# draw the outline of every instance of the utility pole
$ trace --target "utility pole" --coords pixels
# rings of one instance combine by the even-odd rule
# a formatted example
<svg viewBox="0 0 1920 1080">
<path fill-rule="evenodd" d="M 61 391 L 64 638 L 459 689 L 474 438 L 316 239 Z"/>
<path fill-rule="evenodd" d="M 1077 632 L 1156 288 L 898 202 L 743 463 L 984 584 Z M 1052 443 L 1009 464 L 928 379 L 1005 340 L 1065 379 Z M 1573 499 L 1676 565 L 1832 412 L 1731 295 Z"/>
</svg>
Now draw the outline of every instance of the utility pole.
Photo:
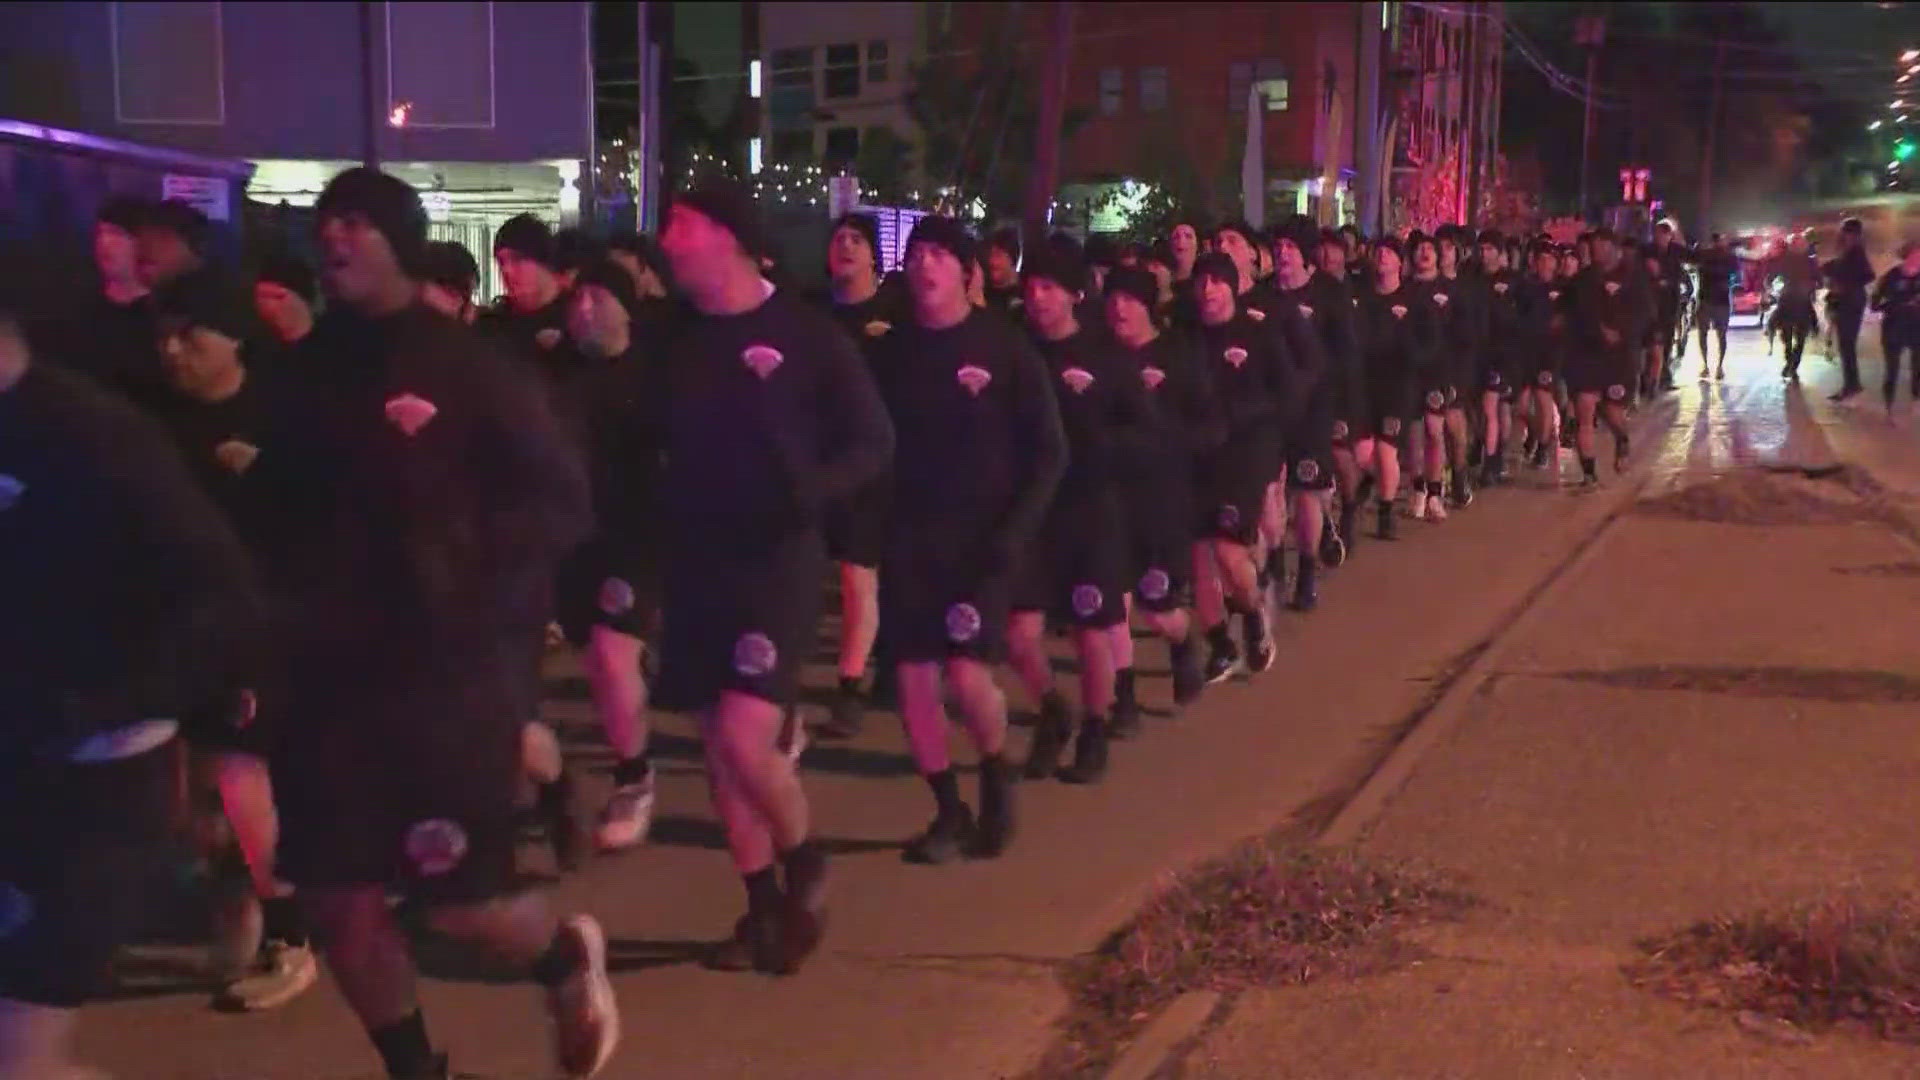
<svg viewBox="0 0 1920 1080">
<path fill-rule="evenodd" d="M 1576 43 L 1587 50 L 1586 82 L 1579 190 L 1578 216 L 1585 220 L 1588 208 L 1590 165 L 1595 125 L 1595 105 L 1598 52 L 1604 41 L 1605 19 L 1604 15 L 1584 15 L 1576 22 Z"/>
<path fill-rule="evenodd" d="M 1699 202 L 1699 218 L 1694 231 L 1704 237 L 1711 229 L 1712 184 L 1717 130 L 1722 96 L 1722 71 L 1726 45 L 1725 40 L 1716 35 L 1715 54 L 1710 102 L 1703 147 Z"/>
<path fill-rule="evenodd" d="M 1386 10 L 1379 1 L 1358 4 L 1357 106 L 1353 125 L 1357 188 L 1355 204 L 1358 228 L 1372 236 L 1380 227 L 1380 190 L 1382 145 L 1380 115 L 1381 53 L 1384 46 L 1381 25 Z"/>
<path fill-rule="evenodd" d="M 359 30 L 361 50 L 363 106 L 362 110 L 363 134 L 362 163 L 369 168 L 376 169 L 380 168 L 379 129 L 387 111 L 377 104 L 374 44 L 374 4 L 369 0 L 363 0 L 359 5 Z"/>
<path fill-rule="evenodd" d="M 1075 3 L 1059 2 L 1052 5 L 1038 102 L 1034 165 L 1023 210 L 1023 222 L 1026 244 L 1033 245 L 1043 241 L 1047 231 L 1049 211 L 1058 174 L 1059 140 L 1063 119 Z"/>
</svg>

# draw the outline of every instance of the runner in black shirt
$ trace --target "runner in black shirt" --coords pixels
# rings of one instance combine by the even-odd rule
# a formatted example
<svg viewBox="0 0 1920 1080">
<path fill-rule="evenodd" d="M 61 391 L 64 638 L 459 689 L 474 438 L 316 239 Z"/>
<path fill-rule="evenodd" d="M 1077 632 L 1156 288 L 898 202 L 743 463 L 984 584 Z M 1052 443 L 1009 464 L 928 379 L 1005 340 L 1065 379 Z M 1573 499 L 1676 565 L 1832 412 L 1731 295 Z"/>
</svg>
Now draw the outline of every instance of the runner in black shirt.
<svg viewBox="0 0 1920 1080">
<path fill-rule="evenodd" d="M 1409 449 L 1421 471 L 1424 487 L 1416 486 L 1408 505 L 1409 516 L 1438 523 L 1447 520 L 1445 503 L 1446 445 L 1449 403 L 1457 400 L 1461 374 L 1471 355 L 1470 311 L 1465 302 L 1456 299 L 1458 292 L 1441 274 L 1441 245 L 1433 238 L 1416 233 L 1409 241 L 1412 266 L 1411 279 L 1405 284 L 1434 330 L 1427 365 L 1420 378 L 1419 391 L 1425 412 L 1410 434 Z"/>
<path fill-rule="evenodd" d="M 1161 291 L 1153 275 L 1141 268 L 1121 268 L 1109 278 L 1105 306 L 1115 351 L 1114 364 L 1123 377 L 1137 376 L 1145 390 L 1146 411 L 1125 491 L 1129 534 L 1133 545 L 1132 593 L 1143 620 L 1169 643 L 1175 705 L 1185 706 L 1198 697 L 1206 684 L 1194 643 L 1190 610 L 1196 510 L 1192 481 L 1195 462 L 1218 439 L 1220 426 L 1208 373 L 1184 336 L 1164 331 L 1153 315 Z"/>
<path fill-rule="evenodd" d="M 506 292 L 503 303 L 479 316 L 477 327 L 506 344 L 516 356 L 530 362 L 541 362 L 562 343 L 566 328 L 565 293 L 554 235 L 545 223 L 527 213 L 504 221 L 495 234 L 494 255 Z"/>
<path fill-rule="evenodd" d="M 137 236 L 146 218 L 155 212 L 154 203 L 125 197 L 109 199 L 100 210 L 93 230 L 93 255 L 99 287 L 78 310 L 32 328 L 35 351 L 44 360 L 54 361 L 87 373 L 106 388 L 123 395 L 143 408 L 150 408 L 170 398 L 155 341 L 149 286 L 139 274 Z"/>
<path fill-rule="evenodd" d="M 474 302 L 474 294 L 478 287 L 479 273 L 478 264 L 464 246 L 452 241 L 440 241 L 427 244 L 421 258 L 420 274 L 422 303 L 452 319 L 467 324 L 475 323 L 479 314 Z"/>
<path fill-rule="evenodd" d="M 1519 383 L 1519 369 L 1524 360 L 1517 334 L 1517 304 L 1516 287 L 1523 274 L 1507 265 L 1505 239 L 1495 230 L 1485 230 L 1478 237 L 1482 299 L 1486 306 L 1486 329 L 1481 348 L 1482 485 L 1504 483 L 1506 476 L 1506 458 L 1512 435 L 1514 404 Z"/>
<path fill-rule="evenodd" d="M 869 697 L 863 685 L 879 631 L 879 567 L 886 541 L 886 510 L 892 477 L 884 472 L 859 491 L 829 508 L 825 529 L 829 555 L 838 566 L 841 608 L 839 681 L 828 721 L 820 731 L 829 738 L 851 738 L 860 732 Z M 860 348 L 871 367 L 881 339 L 904 317 L 905 302 L 897 289 L 884 283 L 879 276 L 877 224 L 870 215 L 851 213 L 842 217 L 830 234 L 826 260 L 831 282 L 822 306 Z"/>
<path fill-rule="evenodd" d="M 1022 299 L 1022 293 L 1019 275 L 1022 251 L 1021 237 L 1018 228 L 1008 227 L 995 231 L 984 246 L 981 253 L 985 275 L 981 287 L 986 306 L 1004 315 L 1016 315 Z"/>
<path fill-rule="evenodd" d="M 1561 427 L 1558 404 L 1560 364 L 1566 331 L 1566 315 L 1571 296 L 1557 276 L 1559 257 L 1550 241 L 1537 241 L 1531 253 L 1531 271 L 1514 283 L 1516 318 L 1515 336 L 1522 362 L 1517 374 L 1522 386 L 1520 408 L 1528 423 L 1528 435 L 1522 452 L 1536 468 L 1544 468 L 1557 457 Z"/>
<path fill-rule="evenodd" d="M 1343 233 L 1327 229 L 1321 233 L 1316 255 L 1318 275 L 1345 286 L 1350 301 L 1352 338 L 1350 357 L 1344 379 L 1330 355 L 1330 383 L 1335 395 L 1332 447 L 1341 508 L 1338 530 L 1346 548 L 1352 548 L 1358 536 L 1356 517 L 1369 498 L 1375 481 L 1367 461 L 1371 453 L 1370 439 L 1375 432 L 1373 410 L 1368 398 L 1367 372 L 1364 360 L 1360 305 L 1363 291 L 1372 286 L 1367 275 L 1349 272 Z M 1322 560 L 1337 565 L 1329 556 L 1336 552 L 1323 548 Z"/>
<path fill-rule="evenodd" d="M 1783 340 L 1784 364 L 1781 377 L 1796 380 L 1807 338 L 1815 324 L 1813 293 L 1818 279 L 1818 269 L 1808 251 L 1805 234 L 1796 232 L 1787 243 L 1785 251 L 1764 270 L 1764 277 L 1770 281 L 1777 277 L 1782 284 L 1774 317 Z"/>
<path fill-rule="evenodd" d="M 1893 404 L 1897 394 L 1902 354 L 1907 352 L 1913 359 L 1913 402 L 1915 410 L 1920 410 L 1920 242 L 1906 241 L 1900 250 L 1901 262 L 1890 268 L 1874 286 L 1871 296 L 1871 308 L 1882 313 L 1881 330 L 1885 369 L 1883 395 L 1890 421 L 1894 419 Z"/>
<path fill-rule="evenodd" d="M 1450 225 L 1438 229 L 1440 288 L 1455 298 L 1444 326 L 1452 341 L 1456 364 L 1455 393 L 1449 396 L 1446 412 L 1446 433 L 1451 485 L 1450 498 L 1455 509 L 1465 509 L 1474 499 L 1470 468 L 1480 459 L 1481 445 L 1472 438 L 1468 410 L 1475 387 L 1485 387 L 1484 364 L 1488 335 L 1488 283 L 1480 272 L 1469 265 L 1473 238 L 1462 226 Z"/>
<path fill-rule="evenodd" d="M 1394 502 L 1400 483 L 1401 444 L 1424 413 L 1419 395 L 1427 377 L 1436 333 L 1430 311 L 1421 296 L 1403 281 L 1403 254 L 1399 243 L 1385 237 L 1373 244 L 1374 259 L 1367 286 L 1358 297 L 1358 334 L 1362 346 L 1368 408 L 1365 424 L 1353 437 L 1356 464 L 1371 469 L 1378 483 L 1378 536 L 1385 541 L 1398 538 Z"/>
<path fill-rule="evenodd" d="M 1659 264 L 1656 284 L 1656 323 L 1654 327 L 1654 344 L 1659 350 L 1657 359 L 1658 367 L 1654 374 L 1658 389 L 1671 391 L 1674 387 L 1673 368 L 1677 338 L 1681 340 L 1680 327 L 1683 296 L 1687 290 L 1686 254 L 1683 247 L 1675 241 L 1674 229 L 1670 222 L 1663 220 L 1654 225 L 1652 245 L 1647 254 Z"/>
<path fill-rule="evenodd" d="M 526 891 L 515 871 L 528 646 L 545 618 L 544 601 L 560 556 L 585 533 L 590 516 L 588 484 L 536 386 L 485 337 L 420 305 L 412 271 L 426 242 L 426 216 L 414 191 L 394 177 L 356 167 L 334 178 L 316 204 L 323 282 L 333 306 L 276 383 L 267 444 L 251 467 L 270 529 L 262 547 L 276 609 L 276 707 L 269 753 L 281 825 L 280 870 L 295 886 L 335 978 L 394 1077 L 444 1076 L 447 1062 L 433 1053 L 416 999 L 414 966 L 387 899 L 396 890 L 421 903 L 432 927 L 522 966 L 548 988 L 561 1069 L 588 1077 L 605 1065 L 618 1038 L 618 1016 L 606 976 L 604 934 L 589 915 L 559 922 L 543 894 Z"/>
<path fill-rule="evenodd" d="M 1125 633 L 1129 551 L 1122 512 L 1119 469 L 1128 461 L 1144 415 L 1144 387 L 1118 370 L 1102 325 L 1082 328 L 1074 312 L 1087 285 L 1086 268 L 1062 247 L 1050 245 L 1045 251 L 1029 253 L 1023 273 L 1023 314 L 1051 380 L 1068 447 L 1067 466 L 1036 541 L 1017 574 L 1009 642 L 1012 662 L 1031 696 L 1042 702 L 1042 717 L 1025 771 L 1030 779 L 1055 775 L 1068 728 L 1058 722 L 1064 710 L 1052 689 L 1053 675 L 1042 642 L 1046 621 L 1071 627 L 1079 665 L 1082 714 L 1073 764 L 1058 775 L 1071 783 L 1095 783 L 1106 773 L 1108 736 L 1128 734 L 1138 724 L 1136 703 L 1130 720 L 1123 720 L 1115 707 L 1116 661 L 1112 632 Z"/>
<path fill-rule="evenodd" d="M 1701 379 L 1724 377 L 1726 337 L 1730 320 L 1732 282 L 1739 270 L 1738 261 L 1729 249 L 1722 234 L 1713 233 L 1707 246 L 1697 257 L 1699 288 L 1696 300 L 1696 319 L 1702 355 Z M 1710 364 L 1709 331 L 1717 335 L 1720 351 L 1718 365 Z"/>
<path fill-rule="evenodd" d="M 1594 449 L 1594 419 L 1597 408 L 1615 437 L 1615 470 L 1624 473 L 1630 452 L 1624 413 L 1637 370 L 1637 349 L 1647 321 L 1654 317 L 1653 301 L 1647 292 L 1644 273 L 1625 258 L 1614 233 L 1604 228 L 1595 232 L 1592 243 L 1594 262 L 1573 281 L 1566 377 L 1577 411 L 1576 438 L 1586 487 L 1597 483 Z"/>
<path fill-rule="evenodd" d="M 928 216 L 915 226 L 907 251 L 907 280 L 912 293 L 912 318 L 896 325 L 882 343 L 879 359 L 882 388 L 898 434 L 887 551 L 882 570 L 882 620 L 898 670 L 900 710 L 915 763 L 932 791 L 938 812 L 930 827 L 906 847 L 908 859 L 937 864 L 968 850 L 989 858 L 1002 852 L 1013 835 L 1012 770 L 1006 754 L 1006 705 L 991 669 L 1006 657 L 1014 575 L 1039 526 L 1065 465 L 1065 442 L 1045 367 L 1016 327 L 965 298 L 967 268 L 973 261 L 974 240 L 952 219 Z M 942 676 L 981 757 L 980 821 L 961 799 L 949 754 Z"/>
<path fill-rule="evenodd" d="M 1863 226 L 1859 218 L 1848 218 L 1841 225 L 1838 237 L 1840 253 L 1821 267 L 1828 283 L 1828 301 L 1843 369 L 1843 386 L 1830 400 L 1844 401 L 1860 393 L 1862 389 L 1858 358 L 1858 337 L 1868 302 L 1867 290 L 1876 278 L 1862 244 Z"/>
<path fill-rule="evenodd" d="M 246 555 L 156 423 L 80 373 L 31 360 L 26 336 L 13 313 L 0 307 L 0 597 L 0 820 L 8 824 L 0 838 L 0 1077 L 80 1076 L 68 1048 L 78 1009 L 110 988 L 112 960 L 167 900 L 175 867 L 177 722 L 168 719 L 221 683 L 224 663 L 257 636 L 261 622 Z"/>
<path fill-rule="evenodd" d="M 825 919 L 826 856 L 810 839 L 810 809 L 793 761 L 777 744 L 797 695 L 800 667 L 812 648 L 827 560 L 820 522 L 826 507 L 856 491 L 881 471 L 893 447 L 893 433 L 869 371 L 853 344 L 825 314 L 763 278 L 757 257 L 768 248 L 751 196 L 736 183 L 718 181 L 675 199 L 661 243 L 677 284 L 697 311 L 667 352 L 670 390 L 662 520 L 670 530 L 660 697 L 664 705 L 701 713 L 710 786 L 747 892 L 748 909 L 716 965 L 793 972 L 820 943 Z"/>
<path fill-rule="evenodd" d="M 1312 356 L 1316 362 L 1295 370 L 1292 398 L 1298 403 L 1282 449 L 1298 562 L 1292 606 L 1308 612 L 1317 605 L 1317 568 L 1323 553 L 1329 565 L 1338 566 L 1345 560 L 1347 542 L 1329 514 L 1336 480 L 1335 424 L 1352 411 L 1348 403 L 1356 396 L 1353 380 L 1358 371 L 1357 346 L 1352 320 L 1353 302 L 1345 284 L 1319 272 L 1310 260 L 1319 240 L 1318 231 L 1303 220 L 1279 234 L 1276 241 L 1274 287 L 1281 305 L 1292 304 L 1311 332 L 1306 340 L 1288 347 L 1293 356 Z M 1283 546 L 1276 536 L 1269 553 L 1269 573 L 1276 582 L 1282 580 L 1278 555 Z"/>
</svg>

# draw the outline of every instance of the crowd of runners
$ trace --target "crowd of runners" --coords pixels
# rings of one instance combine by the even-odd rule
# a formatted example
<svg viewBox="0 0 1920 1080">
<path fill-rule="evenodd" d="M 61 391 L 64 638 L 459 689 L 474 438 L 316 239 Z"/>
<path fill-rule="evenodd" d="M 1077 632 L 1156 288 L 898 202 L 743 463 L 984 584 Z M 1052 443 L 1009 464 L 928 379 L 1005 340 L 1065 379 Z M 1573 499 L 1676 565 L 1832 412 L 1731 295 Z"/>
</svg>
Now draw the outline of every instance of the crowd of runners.
<svg viewBox="0 0 1920 1080">
<path fill-rule="evenodd" d="M 558 914 L 515 868 L 524 825 L 537 821 L 562 868 L 645 841 L 654 807 L 648 709 L 698 715 L 712 800 L 745 890 L 745 911 L 710 959 L 716 967 L 788 975 L 818 949 L 827 925 L 827 861 L 812 836 L 799 762 L 809 739 L 851 739 L 875 707 L 897 711 L 933 817 L 904 847 L 916 864 L 999 856 L 1017 839 L 1016 780 L 1099 784 L 1114 744 L 1140 729 L 1135 631 L 1165 639 L 1176 706 L 1273 666 L 1275 609 L 1315 609 L 1323 576 L 1363 545 L 1443 522 L 1520 469 L 1596 486 L 1603 427 L 1617 472 L 1629 466 L 1628 408 L 1671 389 L 1692 316 L 1707 379 L 1724 364 L 1730 257 L 1717 241 L 1689 251 L 1664 224 L 1643 244 L 1597 229 L 1568 244 L 1457 228 L 1375 239 L 1294 219 L 1273 230 L 1183 220 L 1152 246 L 972 233 L 947 217 L 920 221 L 897 273 L 883 274 L 875 222 L 856 213 L 834 222 L 819 294 L 788 288 L 751 196 L 721 181 L 676 196 L 657 247 L 630 237 L 597 247 L 524 216 L 500 227 L 493 248 L 506 296 L 482 309 L 475 259 L 457 244 L 430 243 L 419 197 L 395 177 L 355 168 L 331 182 L 315 207 L 319 268 L 274 256 L 240 280 L 210 259 L 212 225 L 181 203 L 109 202 L 95 228 L 98 292 L 67 318 L 0 309 L 0 821 L 0 1078 L 67 1076 L 70 1028 L 177 869 L 183 818 L 214 883 L 222 1005 L 271 1009 L 312 986 L 322 957 L 392 1078 L 449 1076 L 420 1013 L 407 929 L 415 921 L 512 963 L 548 988 L 558 1061 L 568 1076 L 593 1076 L 614 1051 L 619 1025 L 598 921 Z M 1839 258 L 1817 267 L 1802 248 L 1778 250 L 1786 377 L 1796 375 L 1822 277 L 1845 358 L 1869 302 L 1886 309 L 1889 342 L 1920 343 L 1920 250 L 1876 282 L 1849 224 Z M 542 655 L 563 643 L 577 650 L 613 761 L 613 793 L 592 823 L 579 820 L 570 768 L 540 713 Z M 828 595 L 837 596 L 838 678 L 829 713 L 809 728 L 795 701 Z M 979 780 L 970 803 L 949 751 L 949 708 L 970 735 Z M 1011 740 L 1000 666 L 1037 719 L 1024 746 Z M 1077 663 L 1072 693 L 1055 686 L 1048 635 L 1065 635 Z"/>
</svg>

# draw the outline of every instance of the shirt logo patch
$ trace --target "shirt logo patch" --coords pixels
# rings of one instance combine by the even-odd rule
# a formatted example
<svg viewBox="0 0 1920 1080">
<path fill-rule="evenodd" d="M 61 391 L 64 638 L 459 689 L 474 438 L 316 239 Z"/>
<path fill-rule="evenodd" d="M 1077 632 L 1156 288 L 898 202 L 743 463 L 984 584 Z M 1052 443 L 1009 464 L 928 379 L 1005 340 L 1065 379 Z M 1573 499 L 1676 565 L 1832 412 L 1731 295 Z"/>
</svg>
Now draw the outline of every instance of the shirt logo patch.
<svg viewBox="0 0 1920 1080">
<path fill-rule="evenodd" d="M 983 621 L 979 611 L 972 603 L 960 602 L 950 606 L 945 613 L 945 628 L 950 642 L 957 644 L 966 644 L 977 638 L 981 631 Z"/>
<path fill-rule="evenodd" d="M 1299 304 L 1298 308 L 1301 315 L 1306 318 L 1311 319 L 1314 314 L 1314 310 L 1311 306 L 1304 304 Z"/>
<path fill-rule="evenodd" d="M 0 473 L 0 511 L 5 511 L 15 506 L 26 491 L 26 486 L 24 482 L 10 475 Z"/>
<path fill-rule="evenodd" d="M 782 364 L 784 357 L 780 351 L 765 345 L 752 345 L 742 351 L 741 358 L 745 365 L 762 380 L 766 379 Z"/>
<path fill-rule="evenodd" d="M 410 437 L 414 436 L 437 416 L 438 408 L 432 403 L 409 392 L 388 400 L 384 407 L 385 418 L 404 434 Z"/>
<path fill-rule="evenodd" d="M 1408 312 L 1408 308 L 1403 305 L 1396 304 L 1391 307 L 1390 311 L 1396 319 L 1403 319 Z"/>
<path fill-rule="evenodd" d="M 608 616 L 620 616 L 631 612 L 635 605 L 636 595 L 633 586 L 626 580 L 616 577 L 607 577 L 601 584 L 598 596 L 598 606 L 602 613 Z"/>
<path fill-rule="evenodd" d="M 1503 281 L 1499 282 L 1495 282 L 1493 286 L 1495 292 L 1502 295 L 1506 294 L 1510 285 L 1506 282 Z"/>
<path fill-rule="evenodd" d="M 419 875 L 426 877 L 437 877 L 452 871 L 467 856 L 469 845 L 467 834 L 460 824 L 448 818 L 434 818 L 417 822 L 409 828 L 404 841 L 404 853 Z"/>
<path fill-rule="evenodd" d="M 258 447 L 238 439 L 229 439 L 215 448 L 214 456 L 221 465 L 236 474 L 244 474 L 257 458 L 260 452 Z"/>
<path fill-rule="evenodd" d="M 1550 301 L 1557 301 L 1561 294 L 1559 290 L 1550 290 L 1547 294 Z"/>
<path fill-rule="evenodd" d="M 1250 308 L 1245 312 L 1249 318 L 1256 322 L 1264 321 L 1266 314 L 1263 310 L 1255 308 Z"/>
<path fill-rule="evenodd" d="M 992 381 L 992 374 L 983 368 L 970 364 L 960 368 L 956 376 L 957 380 L 971 395 L 978 397 Z"/>
<path fill-rule="evenodd" d="M 1171 578 L 1167 571 L 1156 567 L 1146 571 L 1139 580 L 1137 586 L 1140 596 L 1146 600 L 1158 602 L 1167 598 L 1171 590 Z"/>
<path fill-rule="evenodd" d="M 1062 381 L 1077 394 L 1084 393 L 1095 381 L 1093 374 L 1080 367 L 1072 367 L 1063 371 L 1061 375 Z"/>
<path fill-rule="evenodd" d="M 535 344 L 541 349 L 548 350 L 557 346 L 562 338 L 562 331 L 556 328 L 546 328 L 537 332 L 534 337 Z"/>
<path fill-rule="evenodd" d="M 863 328 L 865 334 L 870 337 L 879 337 L 889 332 L 892 328 L 892 323 L 882 320 L 873 320 L 865 324 Z"/>
<path fill-rule="evenodd" d="M 1435 304 L 1444 308 L 1449 302 L 1449 296 L 1445 293 L 1434 293 L 1432 298 Z"/>
<path fill-rule="evenodd" d="M 1165 381 L 1166 375 L 1165 371 L 1156 367 L 1148 366 L 1143 368 L 1141 373 L 1143 382 L 1149 390 L 1157 390 L 1161 384 Z"/>
<path fill-rule="evenodd" d="M 1083 583 L 1074 588 L 1071 595 L 1071 600 L 1074 612 L 1080 618 L 1090 618 L 1098 614 L 1104 605 L 1104 597 L 1102 591 L 1098 586 L 1088 583 Z"/>
<path fill-rule="evenodd" d="M 1620 287 L 1619 283 L 1615 281 L 1608 281 L 1604 283 L 1605 290 L 1610 296 L 1617 294 Z"/>
<path fill-rule="evenodd" d="M 742 635 L 736 642 L 733 653 L 733 668 L 738 675 L 750 678 L 764 677 L 773 672 L 778 662 L 778 650 L 766 634 L 755 631 Z"/>
<path fill-rule="evenodd" d="M 1240 368 L 1246 361 L 1249 354 L 1244 347 L 1234 346 L 1226 349 L 1223 355 L 1227 362 L 1236 369 Z"/>
</svg>

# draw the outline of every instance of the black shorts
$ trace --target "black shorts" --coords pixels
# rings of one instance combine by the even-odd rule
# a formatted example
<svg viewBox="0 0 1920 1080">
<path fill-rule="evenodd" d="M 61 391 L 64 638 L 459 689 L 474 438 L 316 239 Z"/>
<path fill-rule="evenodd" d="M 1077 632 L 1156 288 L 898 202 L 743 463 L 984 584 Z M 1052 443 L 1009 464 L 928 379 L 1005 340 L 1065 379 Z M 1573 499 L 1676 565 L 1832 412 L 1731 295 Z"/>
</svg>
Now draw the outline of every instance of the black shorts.
<svg viewBox="0 0 1920 1080">
<path fill-rule="evenodd" d="M 195 750 L 217 753 L 234 752 L 264 756 L 267 748 L 255 715 L 249 715 L 240 692 L 236 691 L 210 699 L 195 707 L 182 710 L 180 718 L 180 733 L 183 740 Z"/>
<path fill-rule="evenodd" d="M 1313 445 L 1290 445 L 1286 462 L 1288 491 L 1319 491 L 1331 489 L 1334 482 L 1334 471 L 1331 440 L 1325 440 Z"/>
<path fill-rule="evenodd" d="M 6 822 L 5 839 L 0 841 L 0 998 L 54 1008 L 75 1009 L 109 989 L 113 956 L 147 928 L 147 919 L 167 892 L 183 851 L 173 838 L 180 778 L 179 746 L 172 742 L 131 758 L 95 764 L 51 762 L 0 778 L 0 821 Z"/>
<path fill-rule="evenodd" d="M 821 583 L 828 567 L 823 538 L 817 530 L 801 530 L 745 553 L 735 548 L 690 549 L 681 553 L 666 584 L 659 700 L 666 709 L 694 712 L 711 707 L 725 691 L 740 692 L 785 708 L 798 695 L 800 671 L 812 647 L 822 606 Z"/>
<path fill-rule="evenodd" d="M 1432 414 L 1444 413 L 1450 408 L 1457 407 L 1458 397 L 1457 389 L 1451 384 L 1431 385 L 1422 388 L 1420 392 L 1420 407 L 1425 413 Z"/>
<path fill-rule="evenodd" d="M 1129 572 L 1132 583 L 1130 590 L 1142 608 L 1151 611 L 1172 611 L 1191 604 L 1192 552 L 1195 536 L 1192 527 L 1195 515 L 1193 492 L 1184 472 L 1175 467 L 1151 469 L 1128 488 L 1127 518 L 1131 549 Z"/>
<path fill-rule="evenodd" d="M 1724 332 L 1729 327 L 1731 312 L 1730 305 L 1700 303 L 1696 309 L 1696 323 L 1701 329 L 1713 328 Z"/>
<path fill-rule="evenodd" d="M 1596 394 L 1607 400 L 1625 404 L 1637 382 L 1637 374 L 1629 357 L 1588 356 L 1569 360 L 1563 374 L 1570 394 Z"/>
<path fill-rule="evenodd" d="M 888 507 L 891 493 L 892 477 L 882 477 L 844 500 L 829 507 L 825 517 L 825 531 L 828 556 L 834 562 L 873 569 L 880 565 L 886 551 Z"/>
<path fill-rule="evenodd" d="M 1517 366 L 1504 358 L 1494 358 L 1483 362 L 1480 371 L 1479 385 L 1482 391 L 1494 393 L 1502 400 L 1512 400 L 1516 393 L 1516 378 L 1514 371 Z"/>
<path fill-rule="evenodd" d="M 1277 450 L 1261 437 L 1235 439 L 1213 454 L 1201 470 L 1196 497 L 1197 512 L 1194 527 L 1195 537 L 1208 537 L 1240 544 L 1252 544 L 1257 540 L 1268 489 L 1278 472 L 1279 460 Z"/>
<path fill-rule="evenodd" d="M 880 571 L 880 620 L 889 659 L 897 663 L 940 662 L 957 657 L 997 664 L 1006 657 L 1007 625 L 1011 609 L 1014 566 L 987 565 L 983 552 L 985 526 L 978 522 L 901 520 L 897 515 L 891 524 L 890 543 Z"/>
<path fill-rule="evenodd" d="M 599 538 L 585 543 L 562 563 L 556 575 L 554 601 L 555 617 L 569 643 L 578 649 L 587 643 L 594 627 L 601 626 L 634 638 L 646 638 L 658 609 L 658 573 L 653 560 L 637 553 L 624 556 L 609 542 Z"/>
<path fill-rule="evenodd" d="M 1080 495 L 1068 494 L 1055 503 L 1029 556 L 1018 568 L 1011 603 L 1014 612 L 1043 611 L 1054 624 L 1086 628 L 1105 628 L 1125 621 L 1124 597 L 1133 583 L 1129 568 L 1132 542 L 1115 492 Z"/>
</svg>

